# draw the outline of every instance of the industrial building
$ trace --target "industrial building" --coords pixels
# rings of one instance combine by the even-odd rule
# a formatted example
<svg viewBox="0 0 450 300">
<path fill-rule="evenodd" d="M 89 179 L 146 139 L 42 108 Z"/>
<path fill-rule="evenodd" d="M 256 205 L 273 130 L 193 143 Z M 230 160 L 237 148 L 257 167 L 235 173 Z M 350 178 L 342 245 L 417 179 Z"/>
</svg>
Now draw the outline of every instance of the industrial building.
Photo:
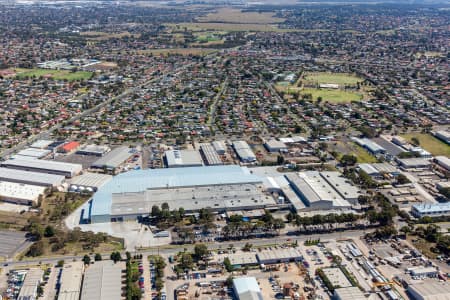
<svg viewBox="0 0 450 300">
<path fill-rule="evenodd" d="M 81 260 L 65 264 L 62 269 L 59 281 L 59 287 L 58 300 L 78 300 L 80 297 L 82 281 L 82 277 L 84 268 L 84 264 Z"/>
<path fill-rule="evenodd" d="M 11 182 L 34 185 L 49 187 L 56 187 L 61 185 L 65 181 L 65 177 L 61 175 L 47 174 L 35 172 L 31 172 L 0 167 L 0 181 L 4 181 Z"/>
<path fill-rule="evenodd" d="M 338 286 L 342 288 L 352 287 L 352 285 L 340 268 L 334 267 L 332 268 L 323 268 L 322 271 L 323 271 L 325 275 L 333 286 L 336 287 Z"/>
<path fill-rule="evenodd" d="M 382 178 L 384 174 L 387 174 L 393 176 L 397 176 L 401 173 L 400 172 L 397 168 L 392 165 L 388 163 L 384 162 L 385 163 L 373 163 L 371 164 L 367 163 L 363 163 L 358 165 L 358 168 L 363 171 L 369 175 L 373 177 L 377 177 Z"/>
<path fill-rule="evenodd" d="M 259 264 L 272 264 L 283 263 L 293 261 L 301 261 L 303 258 L 303 256 L 299 250 L 295 248 L 282 248 L 278 249 L 262 251 L 257 254 Z"/>
<path fill-rule="evenodd" d="M 358 287 L 352 287 L 354 286 L 350 287 L 344 287 L 335 289 L 334 294 L 334 299 L 339 300 L 367 300 L 367 299 L 362 292 Z"/>
<path fill-rule="evenodd" d="M 46 187 L 42 186 L 31 185 L 12 182 L 0 181 L 0 200 L 13 203 L 19 204 L 32 205 L 38 202 L 39 196 L 44 194 Z"/>
<path fill-rule="evenodd" d="M 45 272 L 41 269 L 37 268 L 33 268 L 29 270 L 28 270 L 26 274 L 25 279 L 18 295 L 17 300 L 34 300 L 38 298 L 37 293 L 37 288 L 40 283 L 41 283 L 44 273 Z"/>
<path fill-rule="evenodd" d="M 18 156 L 24 156 L 33 158 L 37 158 L 37 159 L 45 157 L 51 153 L 51 151 L 49 150 L 40 149 L 32 148 L 27 148 L 22 150 L 17 153 Z"/>
<path fill-rule="evenodd" d="M 306 172 L 287 174 L 286 177 L 289 182 L 292 189 L 299 197 L 305 205 L 305 210 L 317 210 L 343 208 L 351 208 L 351 204 L 340 195 L 325 179 L 318 171 L 308 171 Z"/>
<path fill-rule="evenodd" d="M 428 277 L 437 277 L 438 273 L 436 267 L 425 267 L 419 266 L 421 267 L 417 267 L 410 269 L 409 269 L 411 277 L 415 278 L 415 277 L 419 278 Z"/>
<path fill-rule="evenodd" d="M 286 152 L 287 150 L 287 148 L 286 144 L 281 141 L 275 140 L 277 139 L 270 139 L 264 143 L 265 148 L 270 152 Z"/>
<path fill-rule="evenodd" d="M 82 171 L 82 165 L 78 164 L 68 163 L 53 161 L 46 160 L 28 159 L 11 159 L 1 163 L 1 166 L 8 168 L 13 169 L 28 171 L 51 174 L 60 175 L 70 178 L 78 174 Z"/>
<path fill-rule="evenodd" d="M 47 149 L 49 145 L 50 145 L 55 141 L 49 140 L 38 140 L 29 146 L 32 148 L 41 149 Z"/>
<path fill-rule="evenodd" d="M 236 299 L 241 300 L 263 300 L 262 293 L 257 281 L 254 277 L 243 277 L 239 278 L 233 278 L 233 289 Z"/>
<path fill-rule="evenodd" d="M 74 192 L 78 192 L 87 191 L 92 192 L 96 191 L 105 184 L 110 181 L 113 177 L 110 175 L 105 174 L 91 173 L 88 172 L 74 178 L 70 181 L 70 185 L 69 190 Z"/>
<path fill-rule="evenodd" d="M 450 158 L 449 158 L 445 156 L 436 156 L 434 159 L 434 160 L 436 163 L 437 164 L 443 168 L 448 171 L 450 171 Z"/>
<path fill-rule="evenodd" d="M 64 144 L 58 148 L 58 152 L 65 153 L 71 153 L 75 151 L 80 147 L 80 143 L 75 141 L 71 141 L 69 142 Z"/>
<path fill-rule="evenodd" d="M 168 168 L 191 167 L 203 166 L 203 164 L 201 156 L 199 152 L 195 150 L 169 150 L 164 152 L 164 156 L 166 165 Z"/>
<path fill-rule="evenodd" d="M 246 141 L 236 141 L 232 143 L 234 149 L 240 160 L 245 163 L 251 163 L 256 161 L 256 157 L 254 153 Z"/>
<path fill-rule="evenodd" d="M 220 155 L 224 155 L 226 152 L 227 148 L 224 141 L 214 141 L 211 143 L 216 152 Z"/>
<path fill-rule="evenodd" d="M 133 150 L 126 146 L 122 146 L 114 149 L 96 161 L 91 165 L 92 168 L 101 169 L 106 169 L 111 171 L 115 171 L 119 167 L 133 155 Z"/>
<path fill-rule="evenodd" d="M 287 137 L 278 139 L 285 144 L 287 145 L 292 144 L 306 143 L 307 141 L 307 139 L 303 137 L 299 136 L 295 136 L 291 137 Z"/>
<path fill-rule="evenodd" d="M 425 204 L 417 204 L 412 206 L 411 210 L 411 214 L 416 217 L 418 218 L 426 216 L 433 217 L 446 216 L 450 215 L 450 203 L 437 203 L 429 204 L 423 203 Z"/>
<path fill-rule="evenodd" d="M 379 154 L 384 154 L 386 151 L 386 149 L 385 149 L 373 141 L 367 138 L 359 138 L 353 137 L 352 140 L 354 141 L 360 146 L 364 148 L 374 155 Z"/>
<path fill-rule="evenodd" d="M 202 144 L 200 147 L 200 151 L 202 155 L 205 165 L 213 166 L 216 165 L 223 165 L 223 164 L 222 160 L 217 152 L 213 146 L 209 144 Z"/>
<path fill-rule="evenodd" d="M 433 135 L 437 138 L 450 145 L 450 131 L 446 131 L 442 130 L 440 131 L 438 131 Z"/>
<path fill-rule="evenodd" d="M 186 211 L 209 207 L 215 210 L 229 209 L 236 210 L 249 207 L 253 208 L 264 207 L 274 204 L 273 197 L 262 192 L 262 181 L 259 177 L 252 175 L 247 168 L 233 165 L 226 166 L 193 167 L 183 168 L 135 170 L 117 175 L 110 181 L 100 188 L 89 203 L 89 207 L 85 207 L 84 211 L 91 214 L 85 218 L 94 223 L 109 222 L 149 215 L 152 206 L 157 205 L 161 202 L 168 202 L 171 209 L 185 205 Z"/>
<path fill-rule="evenodd" d="M 450 291 L 450 282 L 441 282 L 434 280 L 428 280 L 430 281 L 415 283 L 409 285 L 407 291 L 412 300 L 445 300 L 449 299 Z"/>
<path fill-rule="evenodd" d="M 429 169 L 431 166 L 431 161 L 424 158 L 406 158 L 404 159 L 397 159 L 397 163 L 398 162 L 400 166 L 406 169 Z"/>
<path fill-rule="evenodd" d="M 97 145 L 93 144 L 91 145 L 87 145 L 76 151 L 76 154 L 85 155 L 98 156 L 100 157 L 104 155 L 108 152 L 111 151 L 110 147 L 109 147 L 105 145 Z"/>
<path fill-rule="evenodd" d="M 352 185 L 348 179 L 344 177 L 341 173 L 337 172 L 327 171 L 329 172 L 321 172 L 319 173 L 332 188 L 337 191 L 340 196 L 347 201 L 354 205 L 358 204 L 358 198 L 360 195 L 360 190 L 356 186 Z"/>
<path fill-rule="evenodd" d="M 122 272 L 125 268 L 124 263 L 121 262 L 116 264 L 112 261 L 97 261 L 86 270 L 85 272 L 80 300 L 114 300 L 122 299 Z"/>
</svg>

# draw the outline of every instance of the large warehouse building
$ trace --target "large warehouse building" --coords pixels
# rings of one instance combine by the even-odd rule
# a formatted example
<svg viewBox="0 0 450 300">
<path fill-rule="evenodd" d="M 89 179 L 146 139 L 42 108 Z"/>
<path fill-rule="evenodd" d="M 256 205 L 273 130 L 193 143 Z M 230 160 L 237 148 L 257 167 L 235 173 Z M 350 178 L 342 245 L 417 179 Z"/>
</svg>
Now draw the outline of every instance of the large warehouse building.
<svg viewBox="0 0 450 300">
<path fill-rule="evenodd" d="M 65 177 L 61 175 L 47 174 L 35 172 L 31 172 L 6 168 L 0 168 L 0 180 L 3 181 L 35 185 L 49 187 L 56 187 L 61 185 L 65 181 Z"/>
<path fill-rule="evenodd" d="M 422 204 L 417 204 L 412 206 L 411 208 L 411 212 L 415 217 L 419 218 L 427 216 L 431 217 L 448 216 L 450 215 L 450 203 L 426 203 Z"/>
<path fill-rule="evenodd" d="M 96 161 L 91 165 L 92 168 L 101 169 L 107 169 L 113 171 L 114 171 L 126 161 L 133 155 L 133 150 L 128 147 L 124 146 L 122 146 L 114 149 Z"/>
<path fill-rule="evenodd" d="M 251 174 L 247 168 L 233 165 L 228 166 L 192 167 L 183 168 L 139 170 L 132 171 L 118 175 L 99 189 L 90 202 L 90 206 L 83 210 L 91 214 L 88 216 L 82 217 L 93 223 L 97 223 L 135 219 L 141 216 L 148 216 L 153 205 L 160 205 L 166 201 L 171 209 L 183 206 L 187 212 L 191 212 L 208 207 L 215 211 L 238 210 L 270 207 L 275 204 L 273 197 L 264 193 L 261 178 Z"/>
<path fill-rule="evenodd" d="M 166 164 L 168 168 L 191 167 L 202 166 L 203 164 L 201 156 L 199 152 L 194 150 L 167 150 L 164 154 Z"/>
<path fill-rule="evenodd" d="M 124 263 L 118 263 L 116 264 L 112 261 L 97 261 L 87 269 L 84 276 L 82 292 L 81 293 L 81 300 L 109 300 L 122 299 L 122 270 L 125 268 Z"/>
<path fill-rule="evenodd" d="M 19 204 L 32 205 L 38 202 L 39 196 L 44 194 L 46 187 L 42 186 L 30 185 L 12 182 L 0 181 L 0 200 L 13 203 Z"/>
<path fill-rule="evenodd" d="M 232 144 L 236 153 L 242 162 L 247 163 L 251 163 L 256 161 L 256 157 L 254 153 L 246 141 L 236 141 Z"/>
<path fill-rule="evenodd" d="M 59 289 L 58 300 L 78 300 L 80 297 L 82 281 L 82 277 L 84 268 L 84 263 L 81 261 L 76 261 L 64 265 L 61 271 L 61 275 L 59 281 Z"/>
<path fill-rule="evenodd" d="M 11 159 L 1 163 L 1 166 L 8 168 L 13 169 L 28 171 L 51 174 L 60 175 L 70 178 L 78 174 L 82 171 L 82 165 L 78 164 L 60 162 L 54 161 L 34 159 Z"/>
<path fill-rule="evenodd" d="M 444 300 L 450 299 L 450 283 L 446 282 L 430 281 L 422 282 L 409 285 L 407 291 L 413 300 L 440 300 L 440 299 Z"/>
<path fill-rule="evenodd" d="M 254 277 L 242 277 L 233 279 L 233 289 L 236 299 L 241 300 L 263 300 L 262 293 L 257 281 Z"/>
</svg>

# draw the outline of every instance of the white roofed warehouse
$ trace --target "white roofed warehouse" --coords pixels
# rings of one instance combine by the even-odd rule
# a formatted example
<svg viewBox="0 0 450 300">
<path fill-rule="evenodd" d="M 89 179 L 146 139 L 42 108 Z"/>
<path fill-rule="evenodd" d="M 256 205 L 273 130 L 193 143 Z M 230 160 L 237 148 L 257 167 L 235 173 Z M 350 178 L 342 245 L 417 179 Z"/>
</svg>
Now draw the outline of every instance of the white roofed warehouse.
<svg viewBox="0 0 450 300">
<path fill-rule="evenodd" d="M 81 295 L 81 300 L 116 300 L 122 299 L 122 279 L 123 275 L 122 270 L 126 269 L 124 263 L 115 263 L 112 261 L 97 261 L 86 270 L 84 277 Z"/>
<path fill-rule="evenodd" d="M 251 163 L 256 161 L 256 157 L 254 153 L 246 141 L 236 141 L 232 144 L 236 153 L 241 161 L 245 163 Z"/>
<path fill-rule="evenodd" d="M 239 278 L 234 278 L 233 281 L 233 289 L 236 299 L 241 300 L 263 300 L 263 298 L 260 287 L 259 287 L 258 283 L 254 277 L 243 277 Z"/>
<path fill-rule="evenodd" d="M 2 201 L 14 203 L 19 204 L 32 205 L 38 203 L 39 197 L 45 193 L 46 187 L 42 186 L 30 185 L 11 182 L 0 181 L 0 200 Z"/>
<path fill-rule="evenodd" d="M 25 171 L 7 168 L 0 168 L 0 181 L 3 181 L 19 183 L 35 185 L 50 187 L 56 187 L 61 185 L 65 181 L 65 177 L 61 175 L 48 174 L 42 173 Z"/>
<path fill-rule="evenodd" d="M 167 150 L 164 154 L 166 164 L 168 168 L 187 167 L 193 167 L 202 166 L 203 164 L 201 156 L 199 152 L 194 150 Z"/>
<path fill-rule="evenodd" d="M 82 165 L 78 164 L 60 162 L 54 161 L 34 159 L 11 159 L 1 163 L 1 166 L 7 168 L 19 170 L 35 172 L 51 174 L 60 175 L 70 178 L 74 176 L 79 174 L 82 170 Z"/>
</svg>

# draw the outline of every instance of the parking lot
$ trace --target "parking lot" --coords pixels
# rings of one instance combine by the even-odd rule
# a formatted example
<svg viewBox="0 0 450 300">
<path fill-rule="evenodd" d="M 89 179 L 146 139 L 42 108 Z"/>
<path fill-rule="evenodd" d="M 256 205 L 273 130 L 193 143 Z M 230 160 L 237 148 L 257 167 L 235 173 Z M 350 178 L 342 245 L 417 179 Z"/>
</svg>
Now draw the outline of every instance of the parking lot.
<svg viewBox="0 0 450 300">
<path fill-rule="evenodd" d="M 0 257 L 7 258 L 11 258 L 15 256 L 19 252 L 25 249 L 33 243 L 27 240 L 25 232 L 0 231 Z"/>
</svg>

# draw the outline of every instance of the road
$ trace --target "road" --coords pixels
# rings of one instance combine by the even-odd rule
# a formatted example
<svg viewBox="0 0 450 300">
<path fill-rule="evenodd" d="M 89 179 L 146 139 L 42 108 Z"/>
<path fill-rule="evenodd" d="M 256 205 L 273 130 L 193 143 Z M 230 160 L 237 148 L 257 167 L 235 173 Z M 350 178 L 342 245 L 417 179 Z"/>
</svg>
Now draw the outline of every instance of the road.
<svg viewBox="0 0 450 300">
<path fill-rule="evenodd" d="M 222 84 L 219 91 L 215 97 L 211 106 L 211 107 L 208 118 L 207 126 L 212 130 L 215 123 L 216 114 L 217 106 L 219 102 L 220 98 L 226 90 L 228 85 L 228 77 L 227 77 Z"/>
</svg>

